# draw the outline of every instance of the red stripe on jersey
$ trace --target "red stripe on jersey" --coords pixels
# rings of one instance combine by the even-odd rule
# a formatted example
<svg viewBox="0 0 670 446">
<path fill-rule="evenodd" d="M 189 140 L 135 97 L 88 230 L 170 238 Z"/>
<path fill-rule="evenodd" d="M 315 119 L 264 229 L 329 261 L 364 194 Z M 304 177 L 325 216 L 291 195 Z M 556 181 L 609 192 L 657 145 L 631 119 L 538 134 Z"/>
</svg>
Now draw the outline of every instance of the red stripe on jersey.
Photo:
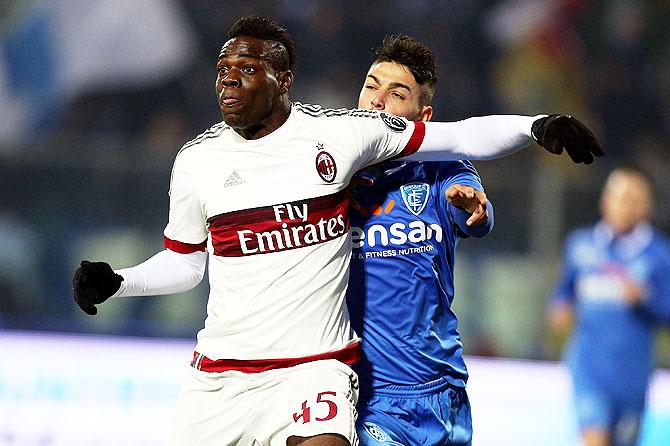
<svg viewBox="0 0 670 446">
<path fill-rule="evenodd" d="M 321 360 L 334 359 L 349 365 L 356 363 L 360 359 L 361 353 L 361 348 L 360 343 L 356 343 L 339 350 L 316 355 L 296 358 L 265 359 L 259 360 L 246 360 L 224 359 L 212 360 L 194 351 L 194 358 L 191 364 L 194 368 L 206 372 L 218 373 L 232 370 L 247 373 L 260 373 L 268 370 L 291 367 L 301 364 Z"/>
<path fill-rule="evenodd" d="M 425 123 L 422 121 L 415 121 L 414 124 L 415 125 L 414 130 L 408 142 L 402 152 L 393 159 L 400 158 L 411 155 L 417 151 L 421 145 L 423 141 L 425 134 Z"/>
<path fill-rule="evenodd" d="M 231 212 L 214 217 L 208 220 L 215 256 L 234 257 L 275 252 L 304 247 L 326 242 L 347 234 L 349 229 L 349 196 L 346 189 L 334 194 L 305 200 Z"/>
<path fill-rule="evenodd" d="M 164 247 L 174 252 L 182 254 L 188 254 L 196 252 L 201 252 L 206 251 L 206 240 L 198 244 L 193 244 L 185 243 L 170 239 L 164 235 Z"/>
</svg>

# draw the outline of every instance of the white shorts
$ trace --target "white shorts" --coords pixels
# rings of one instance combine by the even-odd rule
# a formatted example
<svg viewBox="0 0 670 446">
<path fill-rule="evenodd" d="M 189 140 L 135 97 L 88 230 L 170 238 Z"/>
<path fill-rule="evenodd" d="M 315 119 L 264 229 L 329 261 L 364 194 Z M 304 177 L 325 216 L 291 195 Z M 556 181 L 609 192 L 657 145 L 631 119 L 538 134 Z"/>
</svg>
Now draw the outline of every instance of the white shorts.
<svg viewBox="0 0 670 446">
<path fill-rule="evenodd" d="M 352 446 L 359 444 L 355 429 L 356 413 L 355 405 L 358 399 L 358 380 L 354 371 L 348 366 L 336 360 L 329 359 L 304 363 L 291 367 L 270 370 L 258 373 L 244 373 L 237 371 L 214 373 L 199 371 L 189 366 L 183 381 L 170 431 L 168 444 L 172 446 L 223 445 L 258 446 L 285 446 L 288 438 L 292 436 L 309 437 L 321 434 L 338 434 L 348 439 Z"/>
</svg>

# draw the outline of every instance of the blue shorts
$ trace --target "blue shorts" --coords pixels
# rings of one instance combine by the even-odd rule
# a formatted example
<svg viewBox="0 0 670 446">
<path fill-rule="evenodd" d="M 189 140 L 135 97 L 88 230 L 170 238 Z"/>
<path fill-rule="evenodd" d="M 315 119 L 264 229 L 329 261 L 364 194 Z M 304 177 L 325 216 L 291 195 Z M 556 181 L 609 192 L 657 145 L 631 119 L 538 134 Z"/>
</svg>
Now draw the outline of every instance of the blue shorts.
<svg viewBox="0 0 670 446">
<path fill-rule="evenodd" d="M 590 429 L 603 430 L 609 432 L 614 446 L 636 446 L 639 435 L 645 406 L 645 396 L 618 396 L 590 386 L 576 385 L 573 396 L 577 421 L 580 432 Z"/>
<path fill-rule="evenodd" d="M 427 446 L 447 445 L 470 446 L 472 438 L 472 429 L 470 403 L 465 388 L 451 387 L 445 378 L 425 384 L 414 386 L 389 386 L 382 391 L 376 390 L 370 399 L 359 404 L 359 417 L 356 424 L 361 446 L 399 445 L 410 446 L 418 445 Z"/>
</svg>

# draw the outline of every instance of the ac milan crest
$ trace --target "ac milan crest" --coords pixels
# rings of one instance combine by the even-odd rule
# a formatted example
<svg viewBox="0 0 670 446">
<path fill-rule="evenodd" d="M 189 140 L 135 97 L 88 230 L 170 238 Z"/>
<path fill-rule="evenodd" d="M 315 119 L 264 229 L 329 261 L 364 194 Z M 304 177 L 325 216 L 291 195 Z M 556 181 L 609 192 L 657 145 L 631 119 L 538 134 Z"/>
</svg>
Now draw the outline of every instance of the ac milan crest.
<svg viewBox="0 0 670 446">
<path fill-rule="evenodd" d="M 325 182 L 330 183 L 334 181 L 337 171 L 335 161 L 331 155 L 328 152 L 322 151 L 317 154 L 316 161 L 316 169 L 319 175 Z"/>
</svg>

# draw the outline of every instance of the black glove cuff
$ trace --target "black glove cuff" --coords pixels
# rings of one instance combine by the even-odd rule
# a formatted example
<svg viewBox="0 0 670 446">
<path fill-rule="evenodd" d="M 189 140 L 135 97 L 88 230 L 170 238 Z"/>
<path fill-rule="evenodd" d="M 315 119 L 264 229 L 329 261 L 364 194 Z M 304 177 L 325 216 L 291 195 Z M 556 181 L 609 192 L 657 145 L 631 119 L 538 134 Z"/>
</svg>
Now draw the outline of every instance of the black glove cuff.
<svg viewBox="0 0 670 446">
<path fill-rule="evenodd" d="M 544 146 L 546 132 L 550 124 L 557 119 L 563 115 L 556 114 L 552 114 L 545 117 L 540 118 L 536 120 L 532 123 L 531 130 L 531 135 L 540 146 Z"/>
</svg>

